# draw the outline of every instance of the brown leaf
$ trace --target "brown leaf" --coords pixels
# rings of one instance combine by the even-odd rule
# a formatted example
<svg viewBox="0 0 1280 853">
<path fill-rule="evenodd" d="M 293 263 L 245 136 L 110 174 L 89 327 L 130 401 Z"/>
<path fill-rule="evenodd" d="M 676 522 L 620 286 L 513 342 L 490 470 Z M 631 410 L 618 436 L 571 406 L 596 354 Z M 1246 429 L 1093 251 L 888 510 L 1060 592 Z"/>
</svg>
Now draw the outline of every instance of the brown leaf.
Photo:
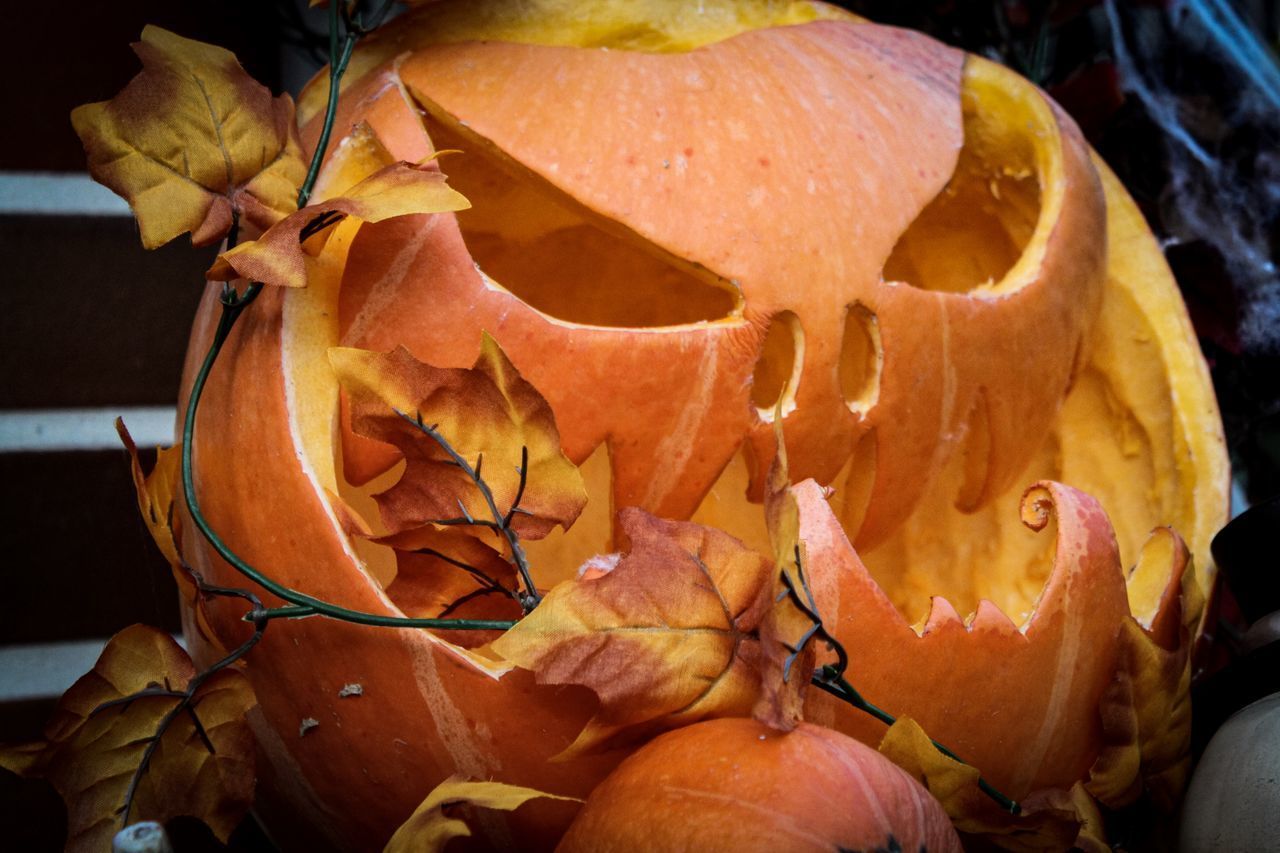
<svg viewBox="0 0 1280 853">
<path fill-rule="evenodd" d="M 756 701 L 759 683 L 757 630 L 764 605 L 760 595 L 771 574 L 771 562 L 723 532 L 692 523 L 660 520 L 638 509 L 623 510 L 619 524 L 632 546 L 614 569 L 598 579 L 564 582 L 552 590 L 538 607 L 492 645 L 497 654 L 536 674 L 539 683 L 584 685 L 596 692 L 601 704 L 597 714 L 566 752 L 565 757 L 711 717 L 745 715 Z"/>
<path fill-rule="evenodd" d="M 777 448 L 767 480 L 765 500 L 766 520 L 777 568 L 773 575 L 769 605 L 761 623 L 762 672 L 761 697 L 752 713 L 756 719 L 780 731 L 791 731 L 803 718 L 804 698 L 818 657 L 814 638 L 815 616 L 821 617 L 821 611 L 812 595 L 813 586 L 807 576 L 804 545 L 799 536 L 800 521 L 798 504 L 791 489 L 785 446 L 781 429 L 782 416 L 780 409 L 775 413 L 774 430 Z"/>
<path fill-rule="evenodd" d="M 178 703 L 170 696 L 142 696 L 127 704 L 104 708 L 104 704 L 156 687 L 183 691 L 195 673 L 189 658 L 167 633 L 140 624 L 118 633 L 107 645 L 94 668 L 64 693 L 44 731 L 45 741 L 36 755 L 29 746 L 4 760 L 5 766 L 20 767 L 25 776 L 47 779 L 68 804 L 68 851 L 98 851 L 111 849 L 111 838 L 121 828 L 121 812 L 130 782 L 162 720 Z M 198 688 L 192 709 L 215 751 L 207 749 L 189 713 L 178 714 L 157 744 L 148 771 L 142 776 L 128 820 L 167 820 L 184 814 L 206 822 L 218 838 L 225 841 L 251 805 L 255 780 L 253 739 L 244 715 L 256 703 L 247 681 L 238 671 L 227 669 L 215 673 Z"/>
<path fill-rule="evenodd" d="M 145 248 L 156 248 L 188 230 L 195 245 L 206 245 L 221 239 L 231 227 L 233 211 L 239 211 L 247 222 L 263 230 L 296 208 L 296 193 L 307 172 L 294 123 L 294 106 L 287 94 L 273 99 L 268 90 L 249 77 L 229 51 L 185 38 L 149 25 L 134 48 L 145 68 L 113 100 L 77 107 L 70 118 L 87 151 L 90 175 L 129 201 L 137 219 Z"/>
<path fill-rule="evenodd" d="M 470 206 L 465 198 L 447 185 L 444 175 L 436 168 L 399 162 L 385 167 L 350 187 L 345 195 L 310 205 L 286 217 L 268 229 L 259 239 L 242 243 L 219 255 L 205 275 L 211 282 L 239 277 L 281 287 L 304 287 L 307 283 L 307 261 L 322 244 L 322 232 L 349 216 L 365 222 L 376 222 L 400 216 L 462 210 Z"/>
<path fill-rule="evenodd" d="M 397 412 L 420 417 L 425 425 L 434 427 L 472 466 L 483 456 L 481 475 L 491 490 L 500 515 L 507 515 L 520 490 L 521 447 L 528 448 L 527 483 L 511 525 L 523 538 L 543 538 L 557 524 L 569 528 L 586 502 L 585 486 L 578 470 L 563 453 L 551 408 L 537 390 L 520 376 L 494 340 L 485 334 L 478 359 L 471 369 L 441 369 L 417 361 L 403 346 L 386 355 L 350 348 L 330 348 L 330 361 L 351 402 L 353 428 L 358 434 L 394 445 L 406 456 L 407 468 L 395 486 L 376 496 L 387 529 L 398 532 L 430 524 L 433 520 L 458 518 L 464 511 L 477 519 L 493 521 L 493 514 L 475 483 L 448 458 L 440 446 Z"/>
<path fill-rule="evenodd" d="M 388 587 L 388 593 L 406 614 L 415 617 L 437 618 L 517 620 L 522 616 L 521 605 L 511 594 L 517 587 L 516 571 L 500 553 L 478 539 L 455 528 L 440 529 L 423 527 L 376 539 L 378 543 L 395 548 L 398 569 L 395 579 Z M 460 630 L 434 632 L 448 641 L 469 648 L 496 639 L 497 632 Z"/>
<path fill-rule="evenodd" d="M 471 830 L 464 820 L 446 813 L 451 807 L 464 805 L 473 807 L 513 811 L 532 799 L 541 798 L 581 802 L 575 798 L 551 794 L 533 789 L 496 782 L 469 781 L 457 776 L 448 779 L 433 789 L 405 823 L 398 828 L 384 849 L 384 853 L 442 853 L 450 839 L 471 836 Z"/>
</svg>

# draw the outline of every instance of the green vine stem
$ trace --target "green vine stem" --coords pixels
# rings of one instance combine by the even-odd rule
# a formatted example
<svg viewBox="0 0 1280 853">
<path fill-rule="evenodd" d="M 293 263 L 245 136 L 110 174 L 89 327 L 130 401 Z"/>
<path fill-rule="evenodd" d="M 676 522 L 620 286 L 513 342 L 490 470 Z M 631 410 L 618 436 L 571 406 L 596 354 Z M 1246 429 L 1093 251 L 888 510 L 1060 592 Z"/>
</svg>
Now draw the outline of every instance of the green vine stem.
<svg viewBox="0 0 1280 853">
<path fill-rule="evenodd" d="M 464 630 L 507 630 L 516 623 L 504 620 L 469 620 L 392 616 L 349 609 L 294 590 L 271 579 L 236 554 L 213 528 L 203 513 L 194 483 L 193 449 L 197 411 L 211 371 L 239 316 L 256 300 L 264 286 L 261 282 L 251 282 L 242 294 L 226 283 L 221 294 L 221 315 L 210 347 L 193 381 L 184 417 L 182 434 L 181 475 L 185 502 L 193 522 L 204 538 L 229 565 L 242 575 L 292 606 L 260 610 L 268 618 L 300 618 L 318 615 L 357 624 L 381 627 Z M 376 23 L 365 28 L 359 12 L 348 18 L 346 37 L 339 40 L 339 10 L 345 3 L 334 0 L 330 4 L 330 93 L 319 141 L 297 199 L 298 208 L 304 207 L 313 189 L 335 123 L 340 79 L 345 72 L 358 38 Z M 391 4 L 385 4 L 375 17 L 380 20 Z M 236 233 L 235 229 L 228 236 L 228 246 L 235 244 Z"/>
</svg>

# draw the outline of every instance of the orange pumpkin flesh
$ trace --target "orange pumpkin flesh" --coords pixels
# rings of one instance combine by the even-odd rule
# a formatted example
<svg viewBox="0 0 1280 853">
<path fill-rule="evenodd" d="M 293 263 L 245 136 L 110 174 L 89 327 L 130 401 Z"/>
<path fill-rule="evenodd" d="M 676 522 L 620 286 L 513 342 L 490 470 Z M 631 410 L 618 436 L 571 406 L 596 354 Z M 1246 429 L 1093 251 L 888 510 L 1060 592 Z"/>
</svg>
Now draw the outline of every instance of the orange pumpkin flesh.
<svg viewBox="0 0 1280 853">
<path fill-rule="evenodd" d="M 938 802 L 914 779 L 867 746 L 826 728 L 805 724 L 786 734 L 749 719 L 720 719 L 690 725 L 658 737 L 630 757 L 593 792 L 557 849 L 558 853 L 628 851 L 810 851 L 857 850 L 960 851 L 959 839 Z"/>
<path fill-rule="evenodd" d="M 552 405 L 568 454 L 584 466 L 592 500 L 573 530 L 528 545 L 541 584 L 568 578 L 587 556 L 612 549 L 612 511 L 628 504 L 721 527 L 769 553 L 760 508 L 749 500 L 771 455 L 771 416 L 780 395 L 792 474 L 835 486 L 828 515 L 809 488 L 811 556 L 840 565 L 842 637 L 853 656 L 852 677 L 874 703 L 914 717 L 1015 795 L 1080 779 L 1099 748 L 1089 706 L 1110 676 L 1109 625 L 1152 602 L 1126 603 L 1122 575 L 1153 525 L 1171 524 L 1189 539 L 1203 583 L 1212 577 L 1206 543 L 1225 513 L 1226 467 L 1215 403 L 1176 288 L 1142 219 L 1104 166 L 1100 178 L 1073 126 L 1012 73 L 906 33 L 878 28 L 821 7 L 761 3 L 691 21 L 676 3 L 612 15 L 649 15 L 652 26 L 570 26 L 556 4 L 441 4 L 410 14 L 356 55 L 336 134 L 366 120 L 395 157 L 417 161 L 437 147 L 465 149 L 440 165 L 474 204 L 474 212 L 336 227 L 305 290 L 265 293 L 239 323 L 212 376 L 197 426 L 196 479 L 210 521 L 245 558 L 288 586 L 359 609 L 400 613 L 393 554 L 343 531 L 348 506 L 379 527 L 371 495 L 398 477 L 394 453 L 335 426 L 340 397 L 325 354 L 334 344 L 386 351 L 399 344 L 438 366 L 469 366 L 487 329 Z M 273 626 L 249 667 L 263 707 L 255 726 L 269 760 L 265 787 L 335 847 L 376 847 L 438 781 L 454 772 L 583 797 L 622 757 L 616 754 L 551 764 L 595 710 L 587 690 L 555 690 L 423 632 L 368 629 L 313 619 Z M 1053 538 L 1021 527 L 1021 490 L 1036 479 L 1063 481 L 1096 497 L 1116 528 L 1120 559 L 1076 596 L 1081 579 L 1051 573 Z M 513 818 L 525 843 L 554 839 L 568 818 L 563 806 L 532 804 Z M 212 289 L 197 321 L 186 375 L 206 349 L 217 309 Z M 236 577 L 196 540 L 183 553 L 215 583 Z M 873 742 L 880 730 L 841 711 L 816 712 Z M 227 640 L 238 630 L 233 609 L 214 607 L 212 624 Z M 1001 725 L 982 715 L 991 684 L 1000 684 Z M 299 105 L 315 135 L 315 86 Z M 365 687 L 360 699 L 337 698 L 352 681 Z M 500 844 L 507 830 L 498 822 L 483 829 Z M 191 629 L 197 655 L 216 653 Z M 321 725 L 297 738 L 302 717 Z"/>
</svg>

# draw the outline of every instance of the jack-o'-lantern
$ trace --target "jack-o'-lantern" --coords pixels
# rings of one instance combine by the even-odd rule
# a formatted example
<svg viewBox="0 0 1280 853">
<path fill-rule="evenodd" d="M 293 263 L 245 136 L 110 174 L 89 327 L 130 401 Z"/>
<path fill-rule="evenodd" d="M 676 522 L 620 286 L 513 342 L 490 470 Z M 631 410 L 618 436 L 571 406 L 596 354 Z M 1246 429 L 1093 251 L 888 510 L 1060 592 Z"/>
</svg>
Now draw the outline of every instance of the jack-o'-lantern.
<svg viewBox="0 0 1280 853">
<path fill-rule="evenodd" d="M 418 162 L 445 148 L 438 165 L 471 210 L 336 226 L 300 289 L 268 289 L 240 322 L 206 388 L 195 441 L 196 483 L 210 523 L 247 559 L 287 586 L 364 611 L 424 615 L 390 548 L 351 531 L 380 528 L 373 496 L 401 476 L 397 449 L 357 434 L 326 353 L 333 346 L 408 353 L 437 367 L 471 366 L 487 332 L 551 406 L 566 455 L 582 467 L 590 499 L 576 524 L 527 547 L 540 587 L 570 578 L 588 556 L 615 551 L 614 510 L 629 506 L 720 528 L 770 554 L 760 502 L 780 431 L 792 481 L 817 481 L 796 489 L 811 558 L 835 566 L 839 623 L 849 622 L 850 671 L 876 703 L 919 720 L 1014 796 L 1083 779 L 1105 748 L 1098 708 L 1121 662 L 1120 624 L 1132 615 L 1148 629 L 1168 621 L 1180 573 L 1140 571 L 1129 585 L 1118 567 L 1134 565 L 1151 528 L 1169 525 L 1186 537 L 1201 587 L 1212 577 L 1206 542 L 1225 515 L 1226 465 L 1215 401 L 1174 283 L 1132 202 L 1055 105 L 1010 71 L 905 31 L 879 27 L 817 3 L 598 3 L 578 21 L 573 4 L 442 3 L 419 8 L 369 38 L 355 55 L 340 101 L 335 136 L 370 131 L 393 159 Z M 272 628 L 251 661 L 261 709 L 253 724 L 267 758 L 265 799 L 305 817 L 317 840 L 348 848 L 378 845 L 432 786 L 453 772 L 582 797 L 626 754 L 617 751 L 549 763 L 584 728 L 596 701 L 586 688 L 537 685 L 532 674 L 468 652 L 427 631 L 380 631 L 310 618 Z M 560 833 L 574 809 L 560 802 L 515 817 L 525 840 Z M 190 531 L 182 551 L 210 581 L 230 581 L 230 570 Z M 299 103 L 304 142 L 315 145 L 326 91 L 317 81 Z M 219 305 L 212 290 L 196 323 L 187 377 L 209 344 Z M 817 705 L 810 717 L 875 741 L 876 731 Z M 232 633 L 232 608 L 207 607 L 212 632 Z M 1060 514 L 1059 536 L 1036 535 L 1053 508 Z M 511 830 L 498 820 L 485 830 L 499 844 Z M 363 685 L 359 699 L 338 697 L 349 683 Z"/>
</svg>

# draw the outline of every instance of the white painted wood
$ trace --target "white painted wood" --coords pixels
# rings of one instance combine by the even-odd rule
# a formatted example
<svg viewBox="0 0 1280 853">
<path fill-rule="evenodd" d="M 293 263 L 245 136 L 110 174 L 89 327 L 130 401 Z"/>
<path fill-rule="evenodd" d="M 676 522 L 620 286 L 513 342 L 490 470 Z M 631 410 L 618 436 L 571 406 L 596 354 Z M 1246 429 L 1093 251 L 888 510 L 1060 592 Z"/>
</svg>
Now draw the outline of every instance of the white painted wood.
<svg viewBox="0 0 1280 853">
<path fill-rule="evenodd" d="M 139 447 L 167 446 L 174 444 L 175 407 L 118 407 L 0 411 L 0 453 L 15 452 L 118 449 L 122 446 L 114 426 L 115 417 L 121 417 Z"/>
<path fill-rule="evenodd" d="M 0 214 L 7 215 L 115 216 L 130 216 L 131 212 L 126 202 L 111 191 L 95 182 L 85 173 L 21 172 L 2 171 L 0 175 Z"/>
<path fill-rule="evenodd" d="M 57 699 L 78 679 L 93 668 L 107 641 L 104 637 L 91 639 L 48 643 L 0 646 L 0 703 Z M 185 647 L 185 643 L 180 636 L 175 636 L 176 642 Z"/>
</svg>

